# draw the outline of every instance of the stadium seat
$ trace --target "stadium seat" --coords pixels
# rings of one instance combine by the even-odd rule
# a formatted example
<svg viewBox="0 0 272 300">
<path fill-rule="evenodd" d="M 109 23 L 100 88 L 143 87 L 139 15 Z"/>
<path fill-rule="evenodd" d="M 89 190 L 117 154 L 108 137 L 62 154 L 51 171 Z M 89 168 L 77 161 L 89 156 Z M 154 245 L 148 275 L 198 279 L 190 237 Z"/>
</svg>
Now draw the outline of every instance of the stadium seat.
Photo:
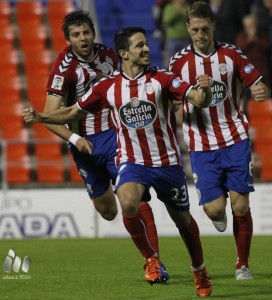
<svg viewBox="0 0 272 300">
<path fill-rule="evenodd" d="M 49 140 L 42 139 L 44 140 L 36 140 L 35 145 L 35 153 L 37 161 L 38 161 L 43 164 L 49 161 L 55 161 L 59 163 L 62 162 L 61 142 L 61 141 L 52 142 Z"/>
<path fill-rule="evenodd" d="M 25 183 L 29 182 L 30 178 L 30 157 L 28 153 L 28 145 L 27 140 L 24 135 L 23 137 L 19 135 L 18 139 L 10 138 L 6 139 L 7 143 L 6 144 L 6 172 L 7 180 L 8 184 L 13 183 Z M 3 148 L 1 152 L 4 156 Z M 2 174 L 3 177 L 3 171 Z"/>
<path fill-rule="evenodd" d="M 36 168 L 37 174 L 37 181 L 40 183 L 63 183 L 64 179 L 64 167 L 61 165 L 51 165 L 47 164 L 49 165 L 37 165 L 37 170 Z"/>
<path fill-rule="evenodd" d="M 0 24 L 1 28 L 2 28 L 7 25 L 10 24 L 10 17 L 11 11 L 10 4 L 8 0 L 1 0 L 0 3 Z"/>
<path fill-rule="evenodd" d="M 26 29 L 20 28 L 19 32 L 19 36 L 21 49 L 25 52 L 29 52 L 33 53 L 35 51 L 33 50 L 38 51 L 44 49 L 46 49 L 46 43 L 48 35 L 47 32 L 46 26 L 42 24 L 34 26 L 31 26 L 31 30 L 29 30 L 29 27 L 24 28 Z"/>
<path fill-rule="evenodd" d="M 18 75 L 19 58 L 18 51 L 17 51 L 14 49 L 10 49 L 10 50 L 4 53 L 4 51 L 0 51 L 1 58 L 0 63 L 0 70 L 5 70 L 0 72 L 0 76 L 1 82 L 4 78 L 9 77 L 13 77 L 17 75 Z"/>
<path fill-rule="evenodd" d="M 47 5 L 47 9 L 48 21 L 50 27 L 51 33 L 51 38 L 52 48 L 57 52 L 59 51 L 67 45 L 65 41 L 63 32 L 62 31 L 62 24 L 64 16 L 68 13 L 74 10 L 75 8 L 73 1 L 63 1 L 59 0 L 61 1 L 49 1 Z"/>
<path fill-rule="evenodd" d="M 28 144 L 25 142 L 21 143 L 17 142 L 19 143 L 8 143 L 7 146 L 7 161 L 10 162 L 22 162 L 29 161 L 28 150 Z"/>
<path fill-rule="evenodd" d="M 56 24 L 60 24 L 60 28 L 61 26 L 63 17 L 68 13 L 74 10 L 75 8 L 73 1 L 65 0 L 57 0 L 53 1 L 48 1 L 47 6 L 47 10 L 48 20 L 50 25 Z"/>
<path fill-rule="evenodd" d="M 36 124 L 31 128 L 33 128 L 34 134 L 34 138 L 37 139 L 49 139 L 60 140 L 60 138 L 53 133 L 44 126 L 44 124 Z"/>
<path fill-rule="evenodd" d="M 19 128 L 21 129 L 16 128 L 16 129 L 10 126 L 10 127 L 5 129 L 5 130 L 0 129 L 0 138 L 5 139 L 20 139 L 27 140 L 29 137 L 29 131 L 25 128 Z"/>
<path fill-rule="evenodd" d="M 67 44 L 64 37 L 64 34 L 61 29 L 57 29 L 56 27 L 51 30 L 51 39 L 52 47 L 55 52 L 59 52 L 65 47 L 67 47 Z"/>
<path fill-rule="evenodd" d="M 255 129 L 253 141 L 253 148 L 256 153 L 261 154 L 268 154 L 272 155 L 272 127 L 263 126 L 259 126 L 255 128 Z"/>
<path fill-rule="evenodd" d="M 263 180 L 267 180 L 271 181 L 272 179 L 272 155 L 271 153 L 269 154 L 261 154 L 260 157 L 261 162 L 260 171 L 260 178 Z"/>
<path fill-rule="evenodd" d="M 253 99 L 252 99 L 248 101 L 247 109 L 250 126 L 255 127 L 262 126 L 260 127 L 267 126 L 271 126 L 272 124 L 272 99 L 264 101 L 265 102 L 258 102 Z"/>
<path fill-rule="evenodd" d="M 21 184 L 26 184 L 30 182 L 30 174 L 31 168 L 29 164 L 23 164 L 25 165 L 15 166 L 8 166 L 7 169 L 7 183 L 10 184 L 18 184 L 23 183 Z"/>
<path fill-rule="evenodd" d="M 10 49 L 12 49 L 14 46 L 15 39 L 15 35 L 13 26 L 9 25 L 8 25 L 1 28 L 0 43 L 2 49 L 2 45 L 4 45 Z"/>
<path fill-rule="evenodd" d="M 70 181 L 73 183 L 82 183 L 83 185 L 83 181 L 76 166 L 74 162 L 72 162 L 70 166 Z"/>
<path fill-rule="evenodd" d="M 21 119 L 22 121 L 22 116 L 23 104 L 21 101 L 17 103 L 11 102 L 10 105 L 8 105 L 0 103 L 1 116 L 3 117 L 3 118 L 8 120 L 8 118 L 12 121 L 12 120 L 14 116 L 17 117 L 19 116 Z"/>
<path fill-rule="evenodd" d="M 52 53 L 50 50 L 46 49 L 41 49 L 41 51 L 35 51 L 35 53 L 30 52 L 32 51 L 25 52 L 25 57 L 24 61 L 25 71 L 26 76 L 31 80 L 31 76 L 32 78 L 43 77 L 48 77 L 52 64 Z"/>
<path fill-rule="evenodd" d="M 70 180 L 73 183 L 83 183 L 83 181 L 76 166 L 75 162 L 74 162 L 71 154 L 69 150 L 68 152 L 69 164 Z"/>
<path fill-rule="evenodd" d="M 15 114 L 11 116 L 4 114 L 2 114 L 0 120 L 0 130 L 1 130 L 5 131 L 10 129 L 12 127 L 13 130 L 19 130 L 24 128 L 24 123 L 21 115 L 17 115 Z"/>
<path fill-rule="evenodd" d="M 27 84 L 26 89 L 28 101 L 39 111 L 43 111 L 44 109 L 45 102 L 46 96 L 46 87 L 48 74 L 44 74 L 38 77 L 35 77 L 35 73 L 33 73 L 32 76 L 27 77 Z"/>
<path fill-rule="evenodd" d="M 21 101 L 16 103 L 13 102 L 9 103 L 8 100 L 3 101 L 5 102 L 0 102 L 1 117 L 0 120 L 0 128 L 10 128 L 12 125 L 12 129 L 13 128 L 23 127 L 21 126 L 16 126 L 15 124 L 19 123 L 21 125 L 25 124 L 23 123 L 22 113 L 23 105 Z"/>
<path fill-rule="evenodd" d="M 20 99 L 21 87 L 22 89 L 21 81 L 20 77 L 16 75 L 17 76 L 6 77 L 5 80 L 0 80 L 1 99 L 1 103 L 8 105 L 9 102 L 10 104 L 10 99 Z"/>
<path fill-rule="evenodd" d="M 35 25 L 40 24 L 42 20 L 43 10 L 42 4 L 41 1 L 27 1 L 21 0 L 16 3 L 15 9 L 16 7 L 16 19 L 19 26 L 19 27 L 24 26 L 29 27 L 30 25 L 32 30 L 34 26 Z"/>
</svg>

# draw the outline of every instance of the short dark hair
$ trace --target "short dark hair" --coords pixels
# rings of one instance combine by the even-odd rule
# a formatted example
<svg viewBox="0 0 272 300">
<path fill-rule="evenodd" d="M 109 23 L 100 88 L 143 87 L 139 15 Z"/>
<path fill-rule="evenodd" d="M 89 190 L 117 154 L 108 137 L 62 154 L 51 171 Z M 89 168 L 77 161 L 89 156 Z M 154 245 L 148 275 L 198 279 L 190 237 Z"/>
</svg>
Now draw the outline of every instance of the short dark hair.
<svg viewBox="0 0 272 300">
<path fill-rule="evenodd" d="M 146 31 L 143 28 L 139 27 L 128 27 L 120 30 L 115 34 L 114 39 L 114 43 L 116 52 L 118 52 L 120 50 L 125 50 L 127 51 L 129 49 L 130 43 L 129 39 L 135 34 L 138 33 L 143 33 L 145 36 Z"/>
<path fill-rule="evenodd" d="M 187 10 L 187 16 L 186 14 L 187 23 L 189 23 L 191 18 L 201 18 L 208 19 L 212 22 L 216 21 L 215 20 L 214 15 L 210 6 L 208 2 L 206 1 L 196 1 L 190 5 Z"/>
<path fill-rule="evenodd" d="M 64 17 L 63 21 L 62 30 L 64 33 L 65 39 L 68 40 L 69 40 L 69 26 L 74 25 L 79 26 L 83 24 L 88 23 L 95 37 L 95 31 L 93 19 L 89 16 L 89 12 L 87 11 L 80 10 L 76 10 L 69 13 Z"/>
</svg>

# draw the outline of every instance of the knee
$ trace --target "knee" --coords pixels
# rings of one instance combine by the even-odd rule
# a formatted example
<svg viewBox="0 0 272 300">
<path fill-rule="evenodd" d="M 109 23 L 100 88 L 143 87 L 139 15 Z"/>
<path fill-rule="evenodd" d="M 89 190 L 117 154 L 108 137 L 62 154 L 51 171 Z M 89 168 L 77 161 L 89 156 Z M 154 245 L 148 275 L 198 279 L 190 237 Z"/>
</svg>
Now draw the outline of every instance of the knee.
<svg viewBox="0 0 272 300">
<path fill-rule="evenodd" d="M 232 192 L 231 197 L 231 207 L 234 214 L 238 215 L 242 215 L 246 213 L 249 209 L 249 194 L 236 193 Z"/>
<path fill-rule="evenodd" d="M 218 220 L 222 218 L 225 212 L 225 207 L 217 206 L 218 207 L 212 206 L 214 207 L 207 206 L 205 206 L 203 207 L 204 211 L 208 217 L 212 220 Z"/>
<path fill-rule="evenodd" d="M 135 216 L 138 212 L 138 205 L 136 205 L 132 202 L 126 201 L 121 204 L 122 208 L 122 213 L 126 216 L 131 217 Z"/>
<path fill-rule="evenodd" d="M 110 221 L 114 220 L 117 215 L 118 211 L 117 208 L 116 210 L 106 211 L 100 213 L 101 217 L 106 220 L 109 221 Z"/>
</svg>

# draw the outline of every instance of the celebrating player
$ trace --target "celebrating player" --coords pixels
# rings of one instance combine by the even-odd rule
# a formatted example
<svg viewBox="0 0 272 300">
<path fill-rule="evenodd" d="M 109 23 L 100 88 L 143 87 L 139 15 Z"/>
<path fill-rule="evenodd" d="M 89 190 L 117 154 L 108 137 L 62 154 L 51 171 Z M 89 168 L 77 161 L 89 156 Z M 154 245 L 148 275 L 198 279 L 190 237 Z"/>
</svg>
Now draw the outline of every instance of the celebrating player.
<svg viewBox="0 0 272 300">
<path fill-rule="evenodd" d="M 184 138 L 190 151 L 192 169 L 196 187 L 199 195 L 199 204 L 203 206 L 205 212 L 212 221 L 216 229 L 221 232 L 225 231 L 227 224 L 227 219 L 225 210 L 229 193 L 233 218 L 233 231 L 236 243 L 237 259 L 235 272 L 237 280 L 252 279 L 252 275 L 249 269 L 249 258 L 251 241 L 253 229 L 252 220 L 249 204 L 249 193 L 254 191 L 252 172 L 252 163 L 250 143 L 248 133 L 248 123 L 246 117 L 239 109 L 242 88 L 242 84 L 250 88 L 253 96 L 257 101 L 264 101 L 268 96 L 268 89 L 261 80 L 262 76 L 248 60 L 246 56 L 236 46 L 225 43 L 214 41 L 215 20 L 211 9 L 207 2 L 197 1 L 189 7 L 187 15 L 187 28 L 192 41 L 191 45 L 179 51 L 171 58 L 169 68 L 175 74 L 198 88 L 198 84 L 195 78 L 200 74 L 209 74 L 213 96 L 213 100 L 208 108 L 200 108 L 188 102 L 183 105 L 184 114 L 183 119 Z"/>
<path fill-rule="evenodd" d="M 55 110 L 61 107 L 61 105 L 70 106 L 74 104 L 95 83 L 105 76 L 107 76 L 117 68 L 118 64 L 118 57 L 114 50 L 95 42 L 95 30 L 93 22 L 87 11 L 78 10 L 70 13 L 65 16 L 62 27 L 68 47 L 61 51 L 55 61 L 48 79 L 45 112 Z M 68 128 L 63 125 L 47 125 L 47 128 L 60 137 L 69 141 L 69 148 L 92 201 L 96 209 L 104 219 L 109 221 L 114 219 L 117 214 L 117 207 L 115 197 L 112 189 L 111 180 L 114 184 L 117 173 L 117 169 L 115 163 L 115 159 L 117 152 L 117 137 L 110 116 L 110 112 L 109 108 L 101 108 L 95 115 L 90 113 L 80 119 L 70 123 Z M 159 258 L 159 249 L 157 232 L 151 207 L 148 203 L 142 201 L 139 205 L 139 217 L 146 227 L 146 238 L 150 244 L 148 249 L 152 248 Z M 153 277 L 152 281 L 158 283 L 163 282 L 168 280 L 169 276 L 163 264 L 161 264 L 161 270 L 157 277 Z M 126 220 L 124 218 L 124 222 L 127 228 Z M 131 236 L 133 240 L 138 237 Z"/>
<path fill-rule="evenodd" d="M 151 185 L 155 190 L 158 197 L 165 205 L 170 216 L 177 227 L 190 255 L 192 269 L 194 277 L 197 295 L 201 297 L 208 297 L 212 290 L 211 282 L 204 263 L 202 247 L 197 223 L 191 215 L 189 209 L 189 200 L 185 175 L 180 162 L 180 152 L 176 138 L 175 117 L 172 108 L 172 99 L 192 103 L 199 107 L 207 107 L 211 100 L 211 91 L 207 74 L 196 77 L 200 88 L 197 90 L 173 74 L 156 68 L 150 68 L 150 53 L 144 29 L 131 27 L 120 30 L 115 36 L 115 47 L 121 59 L 121 71 L 116 71 L 108 78 L 103 78 L 88 91 L 75 105 L 50 112 L 38 113 L 31 108 L 26 108 L 23 113 L 26 122 L 35 123 L 39 122 L 61 124 L 78 118 L 88 112 L 95 114 L 103 108 L 110 108 L 118 137 L 118 154 L 116 159 L 118 168 L 118 174 L 115 189 L 121 205 L 123 217 L 127 220 L 128 230 L 132 236 L 138 237 L 134 239 L 135 244 L 146 259 L 146 271 L 151 277 L 159 272 L 159 261 L 153 250 L 148 247 L 148 241 L 145 237 L 145 227 L 140 218 L 136 221 L 141 199 L 147 197 Z"/>
</svg>

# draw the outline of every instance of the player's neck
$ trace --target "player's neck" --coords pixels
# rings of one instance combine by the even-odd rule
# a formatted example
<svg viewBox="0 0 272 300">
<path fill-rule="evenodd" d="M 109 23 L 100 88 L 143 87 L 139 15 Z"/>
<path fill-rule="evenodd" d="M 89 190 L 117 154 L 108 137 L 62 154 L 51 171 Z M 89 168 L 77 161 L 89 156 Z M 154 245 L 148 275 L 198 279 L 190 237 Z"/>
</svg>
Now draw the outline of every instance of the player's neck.
<svg viewBox="0 0 272 300">
<path fill-rule="evenodd" d="M 89 62 L 93 61 L 95 55 L 94 50 L 94 48 L 92 48 L 90 53 L 86 56 L 81 56 L 73 50 L 73 52 L 79 60 Z"/>
<path fill-rule="evenodd" d="M 140 66 L 133 66 L 129 64 L 127 64 L 123 62 L 121 68 L 123 73 L 130 79 L 136 79 L 140 73 L 141 74 L 144 70 L 144 67 Z"/>
<path fill-rule="evenodd" d="M 201 49 L 197 47 L 194 44 L 194 47 L 195 51 L 202 55 L 207 56 L 212 53 L 215 47 L 215 43 L 213 41 L 207 48 L 203 48 Z"/>
</svg>

